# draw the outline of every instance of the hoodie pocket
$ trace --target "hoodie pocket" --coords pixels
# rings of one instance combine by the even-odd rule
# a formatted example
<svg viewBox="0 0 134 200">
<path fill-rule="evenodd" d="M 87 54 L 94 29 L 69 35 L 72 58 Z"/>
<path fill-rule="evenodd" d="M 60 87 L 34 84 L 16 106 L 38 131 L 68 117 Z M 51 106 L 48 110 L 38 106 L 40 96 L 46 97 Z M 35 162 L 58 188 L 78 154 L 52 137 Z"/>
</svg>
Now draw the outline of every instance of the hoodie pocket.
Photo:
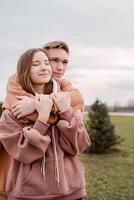
<svg viewBox="0 0 134 200">
<path fill-rule="evenodd" d="M 34 196 L 43 195 L 45 191 L 44 188 L 44 178 L 41 172 L 40 166 L 40 162 L 38 162 L 40 161 L 36 162 L 33 164 L 30 172 L 26 179 L 24 180 L 22 184 L 23 192 L 25 195 L 30 196 Z"/>
</svg>

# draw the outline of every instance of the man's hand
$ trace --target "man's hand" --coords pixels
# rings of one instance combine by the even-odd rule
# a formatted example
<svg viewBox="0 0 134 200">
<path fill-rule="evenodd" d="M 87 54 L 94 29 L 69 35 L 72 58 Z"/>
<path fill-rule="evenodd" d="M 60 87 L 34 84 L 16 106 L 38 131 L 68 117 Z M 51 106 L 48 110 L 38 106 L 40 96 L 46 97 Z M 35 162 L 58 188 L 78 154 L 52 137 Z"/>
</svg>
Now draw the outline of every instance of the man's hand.
<svg viewBox="0 0 134 200">
<path fill-rule="evenodd" d="M 39 120 L 47 123 L 47 122 L 49 118 L 50 114 L 53 104 L 53 100 L 51 96 L 49 95 L 40 94 L 36 93 L 35 100 L 35 106 L 36 110 L 38 113 L 38 118 Z"/>
<path fill-rule="evenodd" d="M 52 97 L 59 110 L 61 113 L 66 111 L 70 108 L 71 104 L 71 99 L 69 93 L 65 92 L 57 92 L 59 93 L 55 93 L 51 94 Z"/>
<path fill-rule="evenodd" d="M 35 111 L 34 98 L 29 97 L 25 96 L 17 96 L 15 97 L 19 100 L 14 104 L 12 106 L 12 110 L 11 110 L 14 115 L 17 119 L 19 119 L 33 113 Z"/>
</svg>

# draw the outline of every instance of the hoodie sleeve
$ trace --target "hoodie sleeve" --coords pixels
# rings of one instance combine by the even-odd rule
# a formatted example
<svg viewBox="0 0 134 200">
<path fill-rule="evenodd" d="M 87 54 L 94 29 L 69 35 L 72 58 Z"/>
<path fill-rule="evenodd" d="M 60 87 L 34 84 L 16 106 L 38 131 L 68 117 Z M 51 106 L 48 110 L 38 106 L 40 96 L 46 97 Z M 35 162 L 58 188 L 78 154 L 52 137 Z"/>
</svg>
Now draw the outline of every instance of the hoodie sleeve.
<svg viewBox="0 0 134 200">
<path fill-rule="evenodd" d="M 16 95 L 23 96 L 27 96 L 32 98 L 34 96 L 32 95 L 31 94 L 26 92 L 21 86 L 18 81 L 17 75 L 15 74 L 13 74 L 8 80 L 6 88 L 6 93 L 7 93 L 2 106 L 3 108 L 11 110 L 12 105 L 18 101 L 18 98 L 17 100 Z"/>
<path fill-rule="evenodd" d="M 72 108 L 71 109 L 65 112 L 60 114 L 61 118 L 62 119 L 58 122 L 57 126 L 60 132 L 60 136 L 59 140 L 61 148 L 69 154 L 74 156 L 79 154 L 83 151 L 90 146 L 90 139 L 82 121 L 82 114 L 80 110 L 78 110 L 74 112 Z"/>
<path fill-rule="evenodd" d="M 60 83 L 61 91 L 65 92 L 69 92 L 71 99 L 71 105 L 74 110 L 76 110 L 80 109 L 82 112 L 84 109 L 84 100 L 79 90 L 73 87 L 72 83 L 67 80 L 63 79 L 59 81 L 61 82 Z"/>
<path fill-rule="evenodd" d="M 29 127 L 22 127 L 9 110 L 5 110 L 2 115 L 0 121 L 0 140 L 2 143 L 7 152 L 15 159 L 25 164 L 28 164 L 42 157 L 46 151 L 51 140 L 49 136 L 45 134 L 49 126 L 46 124 L 37 120 L 34 125 L 33 128 Z"/>
</svg>

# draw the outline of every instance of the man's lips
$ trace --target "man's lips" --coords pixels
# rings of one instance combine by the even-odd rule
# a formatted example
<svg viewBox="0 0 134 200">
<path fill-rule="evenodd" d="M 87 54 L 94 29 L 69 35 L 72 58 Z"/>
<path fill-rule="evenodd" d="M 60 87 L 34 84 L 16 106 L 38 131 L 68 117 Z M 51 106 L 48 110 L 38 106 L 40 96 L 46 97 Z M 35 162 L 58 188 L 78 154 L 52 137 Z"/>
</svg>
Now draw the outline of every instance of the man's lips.
<svg viewBox="0 0 134 200">
<path fill-rule="evenodd" d="M 53 75 L 60 76 L 64 75 L 62 74 L 64 73 L 58 73 L 54 72 Z"/>
</svg>

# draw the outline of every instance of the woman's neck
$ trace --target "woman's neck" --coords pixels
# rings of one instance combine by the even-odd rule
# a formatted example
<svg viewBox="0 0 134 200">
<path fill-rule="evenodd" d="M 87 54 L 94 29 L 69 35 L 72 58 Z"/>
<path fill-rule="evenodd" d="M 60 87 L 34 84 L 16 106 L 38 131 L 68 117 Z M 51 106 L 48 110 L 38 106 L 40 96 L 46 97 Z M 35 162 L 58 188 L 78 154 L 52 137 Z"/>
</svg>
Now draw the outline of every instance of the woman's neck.
<svg viewBox="0 0 134 200">
<path fill-rule="evenodd" d="M 34 87 L 36 92 L 40 94 L 42 94 L 44 91 L 44 85 L 37 85 L 35 86 Z"/>
</svg>

